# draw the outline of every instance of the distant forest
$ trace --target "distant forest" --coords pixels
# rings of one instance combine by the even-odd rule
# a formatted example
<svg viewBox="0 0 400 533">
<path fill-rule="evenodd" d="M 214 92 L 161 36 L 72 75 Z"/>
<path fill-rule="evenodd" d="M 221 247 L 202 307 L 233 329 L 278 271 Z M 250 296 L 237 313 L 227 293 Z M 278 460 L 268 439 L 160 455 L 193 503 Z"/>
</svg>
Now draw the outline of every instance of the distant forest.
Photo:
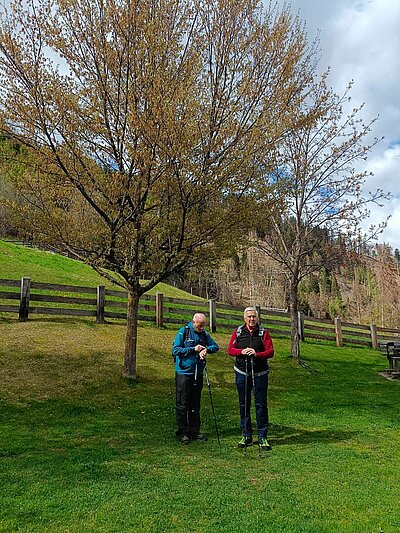
<svg viewBox="0 0 400 533">
<path fill-rule="evenodd" d="M 368 325 L 374 323 L 383 327 L 400 327 L 400 277 L 399 272 L 400 252 L 384 244 L 365 245 L 360 249 L 344 247 L 340 260 L 329 268 L 325 267 L 318 272 L 311 274 L 302 281 L 300 287 L 300 307 L 305 314 L 320 318 L 330 318 L 339 317 L 345 320 Z M 251 247 L 216 265 L 203 264 L 189 270 L 170 280 L 173 284 L 194 294 L 234 305 L 256 305 L 279 309 L 288 309 L 288 284 L 286 275 L 281 266 L 255 247 Z"/>
</svg>

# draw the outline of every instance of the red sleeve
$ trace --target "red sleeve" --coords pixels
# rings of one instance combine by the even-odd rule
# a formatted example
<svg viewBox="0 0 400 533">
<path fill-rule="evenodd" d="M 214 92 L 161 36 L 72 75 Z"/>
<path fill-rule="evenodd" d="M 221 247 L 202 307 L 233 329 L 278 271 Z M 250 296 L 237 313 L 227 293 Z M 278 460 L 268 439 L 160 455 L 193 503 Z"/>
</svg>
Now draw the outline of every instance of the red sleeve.
<svg viewBox="0 0 400 533">
<path fill-rule="evenodd" d="M 256 352 L 257 357 L 264 358 L 272 358 L 274 354 L 274 349 L 272 339 L 267 329 L 264 333 L 263 340 L 264 350 L 261 352 Z"/>
<path fill-rule="evenodd" d="M 241 349 L 239 349 L 235 347 L 236 341 L 236 334 L 237 330 L 236 327 L 231 337 L 228 348 L 228 355 L 236 357 L 241 355 Z"/>
</svg>

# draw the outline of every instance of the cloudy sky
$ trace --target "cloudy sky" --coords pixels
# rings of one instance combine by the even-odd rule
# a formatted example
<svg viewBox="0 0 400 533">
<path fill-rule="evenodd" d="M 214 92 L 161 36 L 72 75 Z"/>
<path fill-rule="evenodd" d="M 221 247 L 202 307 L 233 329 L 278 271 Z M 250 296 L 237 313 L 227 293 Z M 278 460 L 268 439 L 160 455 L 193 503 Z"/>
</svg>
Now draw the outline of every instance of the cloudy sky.
<svg viewBox="0 0 400 533">
<path fill-rule="evenodd" d="M 384 207 L 371 209 L 370 223 L 376 223 L 391 215 L 387 228 L 378 240 L 387 243 L 394 248 L 400 248 L 400 0 L 291 0 L 292 11 L 306 21 L 306 29 L 310 42 L 319 32 L 321 55 L 320 67 L 322 71 L 331 66 L 330 83 L 337 93 L 341 93 L 351 79 L 355 81 L 352 91 L 352 106 L 365 102 L 365 118 L 372 118 L 379 115 L 379 120 L 375 123 L 373 133 L 377 137 L 386 137 L 372 151 L 366 167 L 375 174 L 366 183 L 366 191 L 381 188 L 393 195 Z"/>
</svg>

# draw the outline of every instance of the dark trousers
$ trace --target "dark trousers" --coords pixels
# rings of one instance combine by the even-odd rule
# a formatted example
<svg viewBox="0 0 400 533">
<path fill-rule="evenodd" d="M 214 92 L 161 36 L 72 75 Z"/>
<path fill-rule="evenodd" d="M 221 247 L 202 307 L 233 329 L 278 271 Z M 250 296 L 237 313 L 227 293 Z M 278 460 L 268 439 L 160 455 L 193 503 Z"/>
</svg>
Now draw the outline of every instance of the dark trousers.
<svg viewBox="0 0 400 533">
<path fill-rule="evenodd" d="M 240 412 L 240 422 L 243 436 L 252 436 L 251 405 L 253 386 L 253 379 L 251 373 L 247 376 L 236 372 L 236 383 L 238 392 Z M 258 439 L 267 438 L 268 428 L 268 405 L 267 401 L 268 389 L 268 373 L 258 376 L 254 376 L 254 381 L 255 389 L 254 394 L 256 418 L 258 434 Z"/>
<path fill-rule="evenodd" d="M 186 435 L 190 437 L 196 437 L 200 430 L 200 411 L 201 393 L 203 386 L 203 375 L 198 374 L 195 382 L 194 375 L 184 375 L 176 373 L 175 377 L 176 385 L 176 417 L 178 429 L 177 435 Z"/>
</svg>

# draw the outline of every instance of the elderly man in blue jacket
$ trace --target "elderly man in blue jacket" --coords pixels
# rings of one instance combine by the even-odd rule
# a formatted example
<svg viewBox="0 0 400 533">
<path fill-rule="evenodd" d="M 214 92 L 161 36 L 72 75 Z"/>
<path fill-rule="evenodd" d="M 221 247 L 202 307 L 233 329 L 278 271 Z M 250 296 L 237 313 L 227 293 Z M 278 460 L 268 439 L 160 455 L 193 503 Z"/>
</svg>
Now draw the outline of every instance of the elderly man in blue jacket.
<svg viewBox="0 0 400 533">
<path fill-rule="evenodd" d="M 179 330 L 174 340 L 172 352 L 175 359 L 176 401 L 176 417 L 178 429 L 176 434 L 181 444 L 189 444 L 192 440 L 206 441 L 207 437 L 200 431 L 200 411 L 201 393 L 203 386 L 203 376 L 207 355 L 218 351 L 219 347 L 205 329 L 206 321 L 205 315 L 201 313 L 196 313 L 188 324 Z"/>
</svg>

